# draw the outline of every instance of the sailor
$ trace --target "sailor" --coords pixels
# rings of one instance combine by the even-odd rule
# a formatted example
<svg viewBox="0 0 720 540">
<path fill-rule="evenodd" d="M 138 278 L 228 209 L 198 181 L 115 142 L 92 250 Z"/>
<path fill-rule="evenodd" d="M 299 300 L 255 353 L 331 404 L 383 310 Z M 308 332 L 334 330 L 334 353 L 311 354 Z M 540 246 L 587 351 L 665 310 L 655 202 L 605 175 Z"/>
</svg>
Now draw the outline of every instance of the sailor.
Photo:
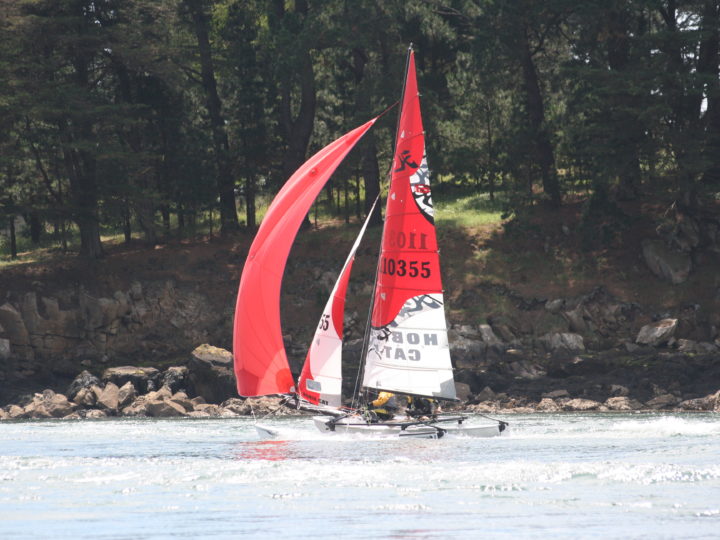
<svg viewBox="0 0 720 540">
<path fill-rule="evenodd" d="M 407 414 L 412 417 L 434 417 L 437 411 L 437 403 L 434 399 L 430 398 L 408 396 L 407 401 L 408 401 Z"/>
<path fill-rule="evenodd" d="M 380 420 L 391 420 L 399 409 L 397 397 L 393 393 L 381 391 L 376 399 L 372 401 L 368 404 L 368 410 L 371 416 L 375 415 Z"/>
</svg>

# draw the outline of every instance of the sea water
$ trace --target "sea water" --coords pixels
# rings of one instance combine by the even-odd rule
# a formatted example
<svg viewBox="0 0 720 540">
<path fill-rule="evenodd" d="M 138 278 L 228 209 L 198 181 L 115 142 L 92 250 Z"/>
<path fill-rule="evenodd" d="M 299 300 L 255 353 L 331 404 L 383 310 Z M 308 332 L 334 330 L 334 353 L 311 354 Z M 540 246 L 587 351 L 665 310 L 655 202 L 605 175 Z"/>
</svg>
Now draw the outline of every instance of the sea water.
<svg viewBox="0 0 720 540">
<path fill-rule="evenodd" d="M 0 423 L 0 539 L 12 539 L 339 538 L 720 538 L 720 415 L 706 414 L 545 414 L 501 416 L 512 425 L 507 435 L 485 439 L 448 436 L 438 440 L 372 438 L 317 432 L 308 418 L 274 418 L 264 422 L 281 432 L 276 440 L 259 440 L 252 419 L 116 419 L 96 421 L 33 421 Z"/>
</svg>

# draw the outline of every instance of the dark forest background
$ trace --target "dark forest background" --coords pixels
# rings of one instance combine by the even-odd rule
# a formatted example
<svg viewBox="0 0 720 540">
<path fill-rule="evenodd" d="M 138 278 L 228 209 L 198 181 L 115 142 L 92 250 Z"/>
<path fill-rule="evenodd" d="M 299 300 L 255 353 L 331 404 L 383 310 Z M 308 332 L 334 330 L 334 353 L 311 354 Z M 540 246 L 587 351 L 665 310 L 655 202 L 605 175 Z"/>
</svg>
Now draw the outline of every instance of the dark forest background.
<svg viewBox="0 0 720 540">
<path fill-rule="evenodd" d="M 622 201 L 668 198 L 690 212 L 705 200 L 716 200 L 720 191 L 720 2 L 709 0 L 169 0 L 0 0 L 0 227 L 7 231 L 2 253 L 17 256 L 16 216 L 23 216 L 30 245 L 52 241 L 91 258 L 103 257 L 102 233 L 117 230 L 129 241 L 135 233 L 151 244 L 208 222 L 223 234 L 258 225 L 265 202 L 312 152 L 395 103 L 400 96 L 407 45 L 414 43 L 431 166 L 438 184 L 484 193 L 501 201 L 506 215 L 520 218 L 539 205 L 554 207 L 583 200 L 583 225 L 612 221 Z M 326 190 L 328 211 L 347 220 L 362 215 L 383 184 L 394 133 L 393 113 L 355 149 Z"/>
</svg>

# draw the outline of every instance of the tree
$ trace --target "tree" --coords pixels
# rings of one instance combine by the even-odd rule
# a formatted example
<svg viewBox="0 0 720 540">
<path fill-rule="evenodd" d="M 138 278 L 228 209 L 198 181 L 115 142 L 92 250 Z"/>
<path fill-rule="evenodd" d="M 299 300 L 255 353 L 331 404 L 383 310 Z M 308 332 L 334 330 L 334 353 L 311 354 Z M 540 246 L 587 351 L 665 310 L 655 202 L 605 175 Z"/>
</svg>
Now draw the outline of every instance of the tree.
<svg viewBox="0 0 720 540">
<path fill-rule="evenodd" d="M 508 161 L 517 178 L 519 168 L 527 169 L 527 173 L 520 174 L 531 179 L 526 183 L 521 177 L 516 179 L 523 185 L 531 184 L 536 174 L 540 177 L 544 193 L 553 207 L 561 204 L 561 190 L 557 173 L 554 142 L 552 138 L 553 130 L 546 111 L 547 94 L 538 65 L 543 56 L 552 56 L 560 52 L 552 48 L 558 39 L 561 26 L 567 12 L 565 0 L 539 3 L 529 2 L 496 2 L 489 0 L 475 0 L 466 2 L 458 2 L 456 6 L 447 9 L 448 16 L 457 19 L 455 23 L 466 35 L 470 35 L 470 50 L 475 58 L 478 77 L 485 77 L 488 72 L 492 75 L 500 70 L 506 71 L 497 81 L 505 88 L 510 87 L 513 93 L 512 108 L 523 113 L 524 118 L 516 133 Z M 553 65 L 544 60 L 543 65 Z M 522 104 L 522 109 L 517 109 L 518 104 Z"/>
<path fill-rule="evenodd" d="M 220 200 L 221 230 L 223 234 L 238 228 L 236 204 L 230 150 L 221 101 L 218 91 L 209 33 L 208 3 L 204 0 L 184 0 L 184 4 L 190 16 L 197 41 L 197 47 L 201 73 L 201 77 L 213 138 L 213 145 L 217 167 L 217 186 Z"/>
</svg>

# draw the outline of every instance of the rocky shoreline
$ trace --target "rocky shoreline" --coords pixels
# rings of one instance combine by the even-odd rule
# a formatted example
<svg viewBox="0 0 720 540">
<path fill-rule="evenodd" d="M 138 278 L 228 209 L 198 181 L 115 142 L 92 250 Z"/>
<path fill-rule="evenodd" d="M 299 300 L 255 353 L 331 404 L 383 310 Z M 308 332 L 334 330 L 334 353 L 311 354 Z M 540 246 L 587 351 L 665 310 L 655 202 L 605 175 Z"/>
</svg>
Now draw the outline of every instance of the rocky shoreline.
<svg viewBox="0 0 720 540">
<path fill-rule="evenodd" d="M 86 370 L 78 375 L 63 394 L 50 389 L 24 397 L 21 401 L 0 408 L 0 420 L 45 419 L 95 419 L 111 417 L 160 417 L 227 418 L 256 414 L 263 415 L 272 411 L 282 415 L 296 415 L 304 413 L 281 404 L 280 398 L 245 399 L 236 397 L 231 354 L 227 351 L 204 344 L 193 351 L 187 366 L 175 366 L 162 371 L 149 367 L 126 366 L 107 368 L 99 378 Z M 544 366 L 522 359 L 508 361 L 506 356 L 503 362 L 491 363 L 489 369 L 478 371 L 458 370 L 458 378 L 469 382 L 456 381 L 459 402 L 445 405 L 445 409 L 458 409 L 473 413 L 519 413 L 577 411 L 618 412 L 720 412 L 720 389 L 703 395 L 697 395 L 698 388 L 688 391 L 664 388 L 651 381 L 652 377 L 643 379 L 642 371 L 648 366 L 639 366 L 639 383 L 630 387 L 614 383 L 597 383 L 604 379 L 594 372 L 592 363 L 577 357 L 566 357 L 563 362 L 553 357 L 553 363 Z M 602 366 L 606 379 L 612 376 L 611 359 L 595 359 L 595 370 Z M 497 392 L 490 385 L 478 386 L 483 381 L 495 381 L 495 387 L 505 389 Z M 625 366 L 622 375 L 628 380 L 634 379 Z M 708 364 L 700 361 L 698 369 L 706 369 Z M 715 358 L 708 358 L 707 363 L 716 364 Z M 500 365 L 509 376 L 503 378 Z"/>
<path fill-rule="evenodd" d="M 659 224 L 642 232 L 656 237 L 629 244 L 614 254 L 613 276 L 581 276 L 577 285 L 546 282 L 556 254 L 572 252 L 574 235 L 566 226 L 527 232 L 530 241 L 519 244 L 509 236 L 499 244 L 461 229 L 446 229 L 449 339 L 461 406 L 485 411 L 540 410 L 717 410 L 717 393 L 720 389 L 720 284 L 717 273 L 720 251 L 720 222 L 713 216 L 692 219 L 673 206 Z M 181 400 L 184 414 L 208 412 L 237 397 L 227 351 L 199 344 L 210 343 L 230 348 L 235 287 L 251 239 L 250 235 L 189 245 L 162 245 L 153 250 L 122 251 L 95 266 L 67 259 L 51 266 L 41 265 L 4 270 L 0 309 L 0 417 L 41 415 L 47 401 L 63 402 L 41 388 L 66 397 L 72 414 L 120 416 L 139 399 L 134 414 L 147 414 L 143 402 Z M 309 313 L 319 313 L 337 278 L 335 257 L 324 257 L 308 237 L 303 257 L 291 258 L 285 272 L 283 299 L 283 335 L 292 371 L 299 373 L 315 325 L 307 320 Z M 363 268 L 361 256 L 356 266 L 357 284 L 351 281 L 344 323 L 344 359 L 348 375 L 357 371 L 367 307 L 375 265 L 374 252 Z M 470 255 L 487 249 L 501 257 L 504 251 L 543 245 L 540 260 L 549 266 L 535 276 L 527 269 L 510 270 L 501 264 L 488 273 Z M 127 383 L 116 370 L 147 371 L 147 381 L 132 380 L 135 397 L 117 409 L 97 403 L 101 393 L 119 392 Z M 70 384 L 82 369 L 96 377 L 95 390 L 79 397 Z M 183 402 L 182 389 L 188 400 L 205 400 L 191 406 Z M 350 395 L 354 381 L 349 381 L 343 395 Z"/>
</svg>

